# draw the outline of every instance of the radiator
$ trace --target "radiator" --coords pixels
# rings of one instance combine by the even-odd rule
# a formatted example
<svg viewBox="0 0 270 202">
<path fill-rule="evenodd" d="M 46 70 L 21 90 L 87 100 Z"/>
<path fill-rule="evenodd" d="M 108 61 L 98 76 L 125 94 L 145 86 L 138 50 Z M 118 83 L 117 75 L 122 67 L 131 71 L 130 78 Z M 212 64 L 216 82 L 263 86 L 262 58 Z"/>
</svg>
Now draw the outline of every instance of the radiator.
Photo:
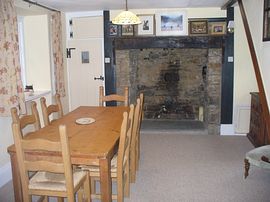
<svg viewBox="0 0 270 202">
<path fill-rule="evenodd" d="M 250 116 L 250 106 L 237 106 L 236 109 L 236 114 L 235 129 L 235 133 L 247 133 L 249 132 Z"/>
</svg>

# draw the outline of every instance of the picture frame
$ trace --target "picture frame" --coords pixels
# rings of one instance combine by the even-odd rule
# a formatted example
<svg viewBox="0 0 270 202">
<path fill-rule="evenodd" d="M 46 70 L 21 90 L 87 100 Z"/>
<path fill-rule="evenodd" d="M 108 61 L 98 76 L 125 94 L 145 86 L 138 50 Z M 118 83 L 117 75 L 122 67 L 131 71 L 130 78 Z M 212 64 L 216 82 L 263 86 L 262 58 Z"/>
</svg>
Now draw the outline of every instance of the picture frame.
<svg viewBox="0 0 270 202">
<path fill-rule="evenodd" d="M 263 18 L 263 41 L 270 41 L 270 18 L 269 20 L 270 12 L 270 1 L 268 0 L 264 0 Z"/>
<path fill-rule="evenodd" d="M 134 26 L 132 25 L 122 25 L 122 36 L 133 36 L 134 34 Z"/>
<path fill-rule="evenodd" d="M 110 23 L 109 26 L 109 36 L 111 37 L 115 37 L 120 35 L 120 30 L 118 25 Z"/>
<path fill-rule="evenodd" d="M 189 34 L 192 35 L 201 35 L 208 34 L 208 21 L 206 20 L 192 20 L 194 21 L 189 21 Z"/>
<path fill-rule="evenodd" d="M 209 29 L 209 33 L 212 35 L 222 35 L 226 34 L 226 22 L 224 21 L 222 22 L 208 22 Z"/>
<path fill-rule="evenodd" d="M 142 23 L 138 25 L 137 26 L 137 35 L 141 36 L 146 35 L 154 35 L 155 33 L 155 15 L 153 14 L 147 14 L 143 15 L 138 15 L 138 16 L 140 19 Z"/>
<path fill-rule="evenodd" d="M 156 24 L 156 35 L 159 36 L 165 36 L 186 35 L 188 34 L 187 27 L 187 21 L 186 12 L 184 11 L 177 11 L 175 12 L 157 13 L 155 14 Z"/>
</svg>

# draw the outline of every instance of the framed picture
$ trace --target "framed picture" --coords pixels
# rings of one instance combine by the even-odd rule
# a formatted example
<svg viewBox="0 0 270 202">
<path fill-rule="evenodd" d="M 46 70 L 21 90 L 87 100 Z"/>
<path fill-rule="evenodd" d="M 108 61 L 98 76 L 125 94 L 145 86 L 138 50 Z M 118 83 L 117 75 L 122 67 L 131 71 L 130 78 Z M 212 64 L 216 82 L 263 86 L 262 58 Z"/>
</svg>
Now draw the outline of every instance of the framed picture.
<svg viewBox="0 0 270 202">
<path fill-rule="evenodd" d="M 152 15 L 138 15 L 138 16 L 140 19 L 142 23 L 137 26 L 137 35 L 154 35 L 155 27 L 155 21 L 153 13 Z"/>
<path fill-rule="evenodd" d="M 189 34 L 191 35 L 204 34 L 208 34 L 208 24 L 207 20 L 200 20 L 196 21 L 189 21 Z"/>
<path fill-rule="evenodd" d="M 187 35 L 187 23 L 186 12 L 182 11 L 178 11 L 180 12 L 176 12 L 158 13 L 156 15 L 156 35 L 159 36 L 181 35 Z"/>
<path fill-rule="evenodd" d="M 264 8 L 263 13 L 264 11 L 263 24 L 263 41 L 270 41 L 270 1 L 268 0 L 264 0 Z"/>
<path fill-rule="evenodd" d="M 109 36 L 113 36 L 111 37 L 115 36 L 119 36 L 120 34 L 119 26 L 115 24 L 111 24 L 113 23 L 109 24 Z"/>
<path fill-rule="evenodd" d="M 222 35 L 226 34 L 226 23 L 225 21 L 223 22 L 210 22 L 208 23 L 209 27 L 209 31 L 211 35 Z"/>
<path fill-rule="evenodd" d="M 122 25 L 122 36 L 133 36 L 134 34 L 134 29 L 133 25 Z"/>
</svg>

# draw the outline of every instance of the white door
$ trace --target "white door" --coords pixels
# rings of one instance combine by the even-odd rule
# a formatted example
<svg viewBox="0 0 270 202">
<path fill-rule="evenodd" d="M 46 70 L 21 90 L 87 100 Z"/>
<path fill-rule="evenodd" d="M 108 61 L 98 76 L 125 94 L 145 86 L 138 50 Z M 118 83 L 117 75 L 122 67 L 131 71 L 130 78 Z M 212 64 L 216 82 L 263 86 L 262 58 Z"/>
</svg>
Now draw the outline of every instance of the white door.
<svg viewBox="0 0 270 202">
<path fill-rule="evenodd" d="M 104 54 L 103 43 L 104 45 L 103 34 L 103 16 L 97 17 L 90 17 L 72 18 L 72 26 L 73 38 L 69 38 L 67 45 L 67 49 L 70 49 L 70 56 L 67 60 L 68 66 L 68 73 L 70 109 L 71 111 L 79 106 L 98 106 L 99 86 L 104 85 L 104 81 L 102 80 L 104 77 L 103 71 L 104 67 L 104 61 L 103 63 Z"/>
</svg>

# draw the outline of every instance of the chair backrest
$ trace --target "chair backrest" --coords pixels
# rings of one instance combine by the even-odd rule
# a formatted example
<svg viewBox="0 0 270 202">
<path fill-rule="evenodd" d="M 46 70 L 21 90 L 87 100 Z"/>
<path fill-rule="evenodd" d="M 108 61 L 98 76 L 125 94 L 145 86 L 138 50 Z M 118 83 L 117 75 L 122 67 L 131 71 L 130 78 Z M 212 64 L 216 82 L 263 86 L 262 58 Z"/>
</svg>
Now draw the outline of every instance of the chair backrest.
<svg viewBox="0 0 270 202">
<path fill-rule="evenodd" d="M 57 173 L 62 173 L 65 175 L 67 195 L 72 195 L 74 192 L 73 181 L 73 177 L 70 156 L 69 146 L 68 139 L 66 131 L 66 127 L 63 125 L 59 125 L 60 141 L 54 142 L 44 139 L 33 139 L 23 138 L 21 134 L 21 129 L 19 123 L 14 122 L 12 125 L 13 135 L 16 149 L 16 153 L 21 180 L 23 192 L 24 201 L 29 201 L 29 172 L 42 171 Z M 39 160 L 41 159 L 30 159 L 26 157 L 27 153 L 36 152 L 58 152 L 62 153 L 62 158 L 50 158 Z"/>
<path fill-rule="evenodd" d="M 129 88 L 127 87 L 125 87 L 124 91 L 124 95 L 120 95 L 116 94 L 107 95 L 105 96 L 104 92 L 104 88 L 105 87 L 101 86 L 99 88 L 99 106 L 104 106 L 104 103 L 109 101 L 113 101 L 122 102 L 124 103 L 124 106 L 128 106 L 129 102 Z"/>
<path fill-rule="evenodd" d="M 40 124 L 40 120 L 39 115 L 37 110 L 37 106 L 36 102 L 32 101 L 31 104 L 31 114 L 28 115 L 24 115 L 20 117 L 18 114 L 18 111 L 16 107 L 11 108 L 11 112 L 12 122 L 15 123 L 19 124 L 20 128 L 21 131 L 25 128 L 30 125 L 34 126 L 34 129 L 35 131 L 40 129 L 41 128 Z M 23 134 L 23 132 L 21 132 L 21 135 L 26 135 L 30 132 L 32 132 L 33 131 L 26 132 L 28 133 Z"/>
<path fill-rule="evenodd" d="M 131 144 L 131 148 L 129 149 L 134 150 L 135 150 L 136 140 L 136 139 L 138 135 L 139 129 L 140 123 L 139 125 L 140 118 L 140 114 L 141 102 L 140 98 L 137 98 L 137 100 L 135 108 L 134 116 L 133 127 L 132 131 Z"/>
<path fill-rule="evenodd" d="M 47 100 L 43 97 L 40 98 L 40 100 L 42 111 L 44 123 L 45 127 L 46 126 L 51 124 L 50 115 L 54 113 L 58 113 L 58 118 L 61 118 L 63 115 L 63 111 L 61 102 L 60 97 L 60 96 L 57 92 L 54 97 L 55 97 L 55 104 L 54 104 L 47 106 L 46 101 Z"/>
<path fill-rule="evenodd" d="M 136 104 L 134 112 L 134 119 L 133 124 L 131 137 L 130 152 L 130 165 L 131 179 L 130 177 L 131 182 L 135 182 L 136 158 L 136 145 L 138 140 L 139 126 L 140 114 L 140 110 L 141 104 L 140 106 L 141 101 L 138 97 Z"/>
<path fill-rule="evenodd" d="M 140 123 L 139 127 L 140 129 L 141 125 L 141 122 L 143 118 L 143 111 L 144 97 L 143 93 L 140 93 L 139 97 L 140 99 L 140 113 L 139 117 L 140 115 L 139 125 Z"/>
<path fill-rule="evenodd" d="M 131 136 L 133 124 L 134 112 L 134 106 L 135 105 L 131 104 L 129 113 L 125 112 L 123 114 L 123 119 L 121 127 L 120 139 L 119 144 L 117 162 L 117 174 L 118 176 L 122 176 L 123 174 L 123 170 L 129 171 L 129 159 L 130 150 Z M 127 167 L 128 169 L 124 169 Z"/>
<path fill-rule="evenodd" d="M 143 108 L 143 94 L 141 93 L 139 98 L 137 98 L 137 100 L 134 114 L 134 118 L 132 134 L 131 146 L 131 150 L 135 150 L 136 142 L 137 141 L 141 125 L 142 116 Z"/>
</svg>

